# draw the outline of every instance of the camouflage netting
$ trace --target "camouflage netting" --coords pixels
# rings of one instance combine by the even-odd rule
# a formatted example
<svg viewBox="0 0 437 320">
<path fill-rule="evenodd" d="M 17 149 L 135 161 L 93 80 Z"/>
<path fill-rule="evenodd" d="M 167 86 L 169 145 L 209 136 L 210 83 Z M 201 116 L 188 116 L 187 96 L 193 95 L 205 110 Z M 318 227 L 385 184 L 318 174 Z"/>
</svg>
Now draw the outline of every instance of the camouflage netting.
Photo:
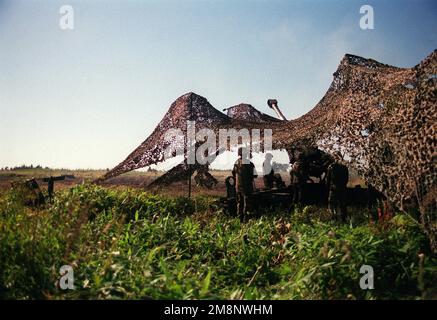
<svg viewBox="0 0 437 320">
<path fill-rule="evenodd" d="M 228 116 L 235 120 L 249 120 L 253 122 L 278 122 L 283 121 L 265 114 L 259 111 L 251 105 L 243 103 L 226 109 Z"/>
<path fill-rule="evenodd" d="M 217 110 L 204 98 L 193 93 L 186 94 L 177 99 L 152 134 L 120 164 L 106 174 L 103 179 L 114 177 L 125 172 L 155 164 L 164 160 L 164 150 L 172 143 L 164 141 L 164 133 L 170 128 L 180 128 L 185 134 L 188 120 L 196 120 L 196 129 L 209 128 L 215 131 L 217 135 L 220 128 L 273 129 L 273 149 L 284 149 L 290 152 L 300 145 L 318 146 L 322 150 L 330 154 L 339 151 L 343 154 L 349 166 L 361 173 L 369 184 L 381 192 L 396 206 L 402 210 L 419 208 L 423 225 L 430 239 L 434 251 L 437 251 L 436 226 L 437 197 L 436 184 L 436 129 L 437 121 L 436 100 L 437 78 L 437 51 L 435 51 L 414 68 L 399 68 L 383 64 L 373 60 L 346 54 L 334 75 L 333 82 L 323 98 L 312 110 L 298 119 L 287 121 L 279 120 L 264 114 L 247 104 L 242 104 L 231 108 L 226 115 Z M 188 170 L 194 171 L 199 168 L 182 163 L 166 176 L 161 177 L 160 182 L 167 183 L 184 178 Z M 177 141 L 183 147 L 185 142 Z"/>
</svg>

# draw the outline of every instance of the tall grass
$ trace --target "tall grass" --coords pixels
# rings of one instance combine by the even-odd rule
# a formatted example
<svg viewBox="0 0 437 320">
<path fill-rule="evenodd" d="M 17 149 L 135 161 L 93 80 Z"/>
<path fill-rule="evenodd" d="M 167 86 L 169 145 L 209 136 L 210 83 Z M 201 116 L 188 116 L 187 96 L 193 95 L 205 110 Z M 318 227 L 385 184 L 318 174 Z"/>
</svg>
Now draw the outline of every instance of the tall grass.
<svg viewBox="0 0 437 320">
<path fill-rule="evenodd" d="M 134 190 L 116 191 L 92 185 L 82 185 L 59 193 L 53 203 L 37 210 L 23 206 L 17 193 L 12 191 L 0 197 L 0 299 L 21 299 L 162 299 L 359 299 L 426 298 L 434 296 L 437 281 L 436 260 L 430 257 L 426 239 L 418 227 L 405 216 L 399 215 L 382 225 L 369 224 L 364 216 L 357 211 L 349 224 L 338 224 L 330 220 L 322 208 L 308 207 L 290 212 L 270 211 L 243 224 L 236 218 L 227 216 L 216 204 L 213 198 L 199 197 L 192 200 L 152 195 Z M 60 267 L 66 264 L 73 266 L 75 281 L 75 290 L 62 291 L 57 285 Z M 363 290 L 359 287 L 360 267 L 364 264 L 371 265 L 375 272 L 375 290 Z"/>
</svg>

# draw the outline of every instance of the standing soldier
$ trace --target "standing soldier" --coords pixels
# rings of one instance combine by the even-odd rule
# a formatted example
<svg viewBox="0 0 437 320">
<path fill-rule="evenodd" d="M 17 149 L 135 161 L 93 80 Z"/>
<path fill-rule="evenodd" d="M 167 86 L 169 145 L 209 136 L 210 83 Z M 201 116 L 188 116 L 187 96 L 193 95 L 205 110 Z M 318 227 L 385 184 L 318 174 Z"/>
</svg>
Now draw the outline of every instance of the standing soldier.
<svg viewBox="0 0 437 320">
<path fill-rule="evenodd" d="M 345 165 L 341 163 L 342 159 L 341 154 L 337 152 L 334 156 L 334 162 L 330 165 L 327 170 L 327 176 L 326 181 L 329 192 L 328 199 L 328 208 L 335 219 L 338 219 L 339 214 L 342 221 L 344 222 L 347 216 L 346 203 L 346 194 L 348 179 L 348 169 Z"/>
<path fill-rule="evenodd" d="M 273 157 L 272 153 L 267 153 L 265 159 L 263 163 L 263 175 L 264 187 L 267 189 L 272 189 L 275 180 L 275 176 L 271 161 Z"/>
<path fill-rule="evenodd" d="M 304 160 L 304 156 L 303 153 L 299 153 L 297 160 L 292 165 L 290 173 L 291 177 L 291 181 L 293 188 L 293 198 L 292 200 L 293 204 L 297 204 L 301 205 L 303 202 L 304 194 L 304 190 L 305 184 L 309 177 L 308 176 L 306 164 Z"/>
<path fill-rule="evenodd" d="M 232 172 L 232 174 L 235 180 L 235 184 L 237 193 L 237 210 L 241 221 L 245 221 L 245 216 L 250 209 L 252 209 L 251 202 L 252 199 L 250 198 L 253 193 L 254 189 L 254 180 L 257 176 L 255 170 L 254 164 L 250 160 L 249 151 L 245 148 L 240 147 L 238 151 L 238 159 L 235 163 Z"/>
<path fill-rule="evenodd" d="M 23 198 L 25 205 L 33 207 L 36 207 L 45 204 L 45 198 L 35 178 L 32 178 L 27 180 L 23 182 L 17 183 L 16 186 L 22 190 L 23 190 Z"/>
</svg>

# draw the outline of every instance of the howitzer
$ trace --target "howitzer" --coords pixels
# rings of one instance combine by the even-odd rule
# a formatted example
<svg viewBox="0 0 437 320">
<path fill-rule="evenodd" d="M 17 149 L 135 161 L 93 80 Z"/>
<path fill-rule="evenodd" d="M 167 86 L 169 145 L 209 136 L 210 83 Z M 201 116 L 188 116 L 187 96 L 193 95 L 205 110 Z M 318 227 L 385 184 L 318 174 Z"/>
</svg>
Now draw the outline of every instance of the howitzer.
<svg viewBox="0 0 437 320">
<path fill-rule="evenodd" d="M 38 183 L 35 178 L 31 178 L 31 179 L 12 182 L 12 188 L 20 193 L 22 198 L 23 203 L 27 206 L 33 207 L 37 207 L 46 203 L 46 200 L 40 188 Z"/>
<path fill-rule="evenodd" d="M 251 196 L 256 210 L 277 207 L 288 210 L 292 204 L 294 185 L 285 186 L 269 189 L 257 189 Z M 352 187 L 354 188 L 347 188 L 346 197 L 348 206 L 365 207 L 371 208 L 381 200 L 381 195 L 376 194 L 372 188 Z M 325 183 L 319 183 L 306 182 L 303 187 L 302 205 L 316 205 L 327 206 L 328 188 Z M 221 198 L 221 203 L 224 210 L 231 215 L 236 215 L 237 209 L 237 201 L 234 178 L 230 176 L 225 179 L 225 183 L 227 192 L 226 197 Z"/>
<path fill-rule="evenodd" d="M 285 121 L 287 120 L 280 110 L 278 106 L 278 101 L 275 99 L 268 99 L 267 103 L 270 108 L 274 110 L 280 120 L 284 120 Z"/>
</svg>

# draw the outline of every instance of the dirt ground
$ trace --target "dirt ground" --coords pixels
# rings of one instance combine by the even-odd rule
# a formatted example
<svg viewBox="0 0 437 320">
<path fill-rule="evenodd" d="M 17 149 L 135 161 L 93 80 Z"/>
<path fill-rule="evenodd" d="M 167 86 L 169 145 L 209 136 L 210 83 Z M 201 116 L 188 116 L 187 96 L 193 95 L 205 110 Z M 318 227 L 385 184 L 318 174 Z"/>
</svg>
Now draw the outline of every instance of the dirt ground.
<svg viewBox="0 0 437 320">
<path fill-rule="evenodd" d="M 18 170 L 0 170 L 0 192 L 4 191 L 10 188 L 13 182 L 32 178 L 35 178 L 40 186 L 43 190 L 47 190 L 47 183 L 43 182 L 42 178 L 53 176 L 68 175 L 73 176 L 62 181 L 55 181 L 55 191 L 71 187 L 75 185 L 94 180 L 103 175 L 107 171 L 101 170 L 60 170 L 38 169 L 22 169 Z M 128 187 L 133 188 L 140 188 L 150 192 L 164 194 L 183 196 L 188 194 L 188 181 L 176 183 L 158 190 L 146 188 L 150 183 L 164 173 L 162 172 L 155 172 L 133 171 L 108 180 L 102 183 L 103 186 L 120 189 Z M 212 175 L 218 180 L 218 184 L 211 190 L 204 188 L 197 187 L 193 178 L 192 183 L 192 195 L 202 194 L 207 195 L 226 196 L 226 190 L 224 180 L 232 173 L 229 171 L 211 171 Z M 262 187 L 262 179 L 258 178 L 256 182 L 257 186 Z"/>
<path fill-rule="evenodd" d="M 67 175 L 72 176 L 64 181 L 55 181 L 55 191 L 72 187 L 72 186 L 96 179 L 104 174 L 106 170 L 71 170 L 31 169 L 21 169 L 19 170 L 0 170 L 0 192 L 4 191 L 10 188 L 12 182 L 26 179 L 35 178 L 42 189 L 47 191 L 47 184 L 41 180 L 45 177 Z M 140 188 L 150 192 L 164 194 L 181 196 L 188 195 L 188 181 L 175 183 L 159 190 L 146 188 L 150 183 L 164 173 L 162 172 L 133 171 L 108 180 L 100 184 L 107 187 L 120 189 L 128 187 L 135 188 Z M 231 171 L 216 171 L 214 170 L 210 173 L 218 180 L 218 184 L 212 189 L 198 187 L 192 179 L 192 195 L 198 195 L 200 194 L 205 195 L 226 196 L 225 178 L 231 175 Z M 355 175 L 351 175 L 349 186 L 364 185 L 363 181 Z M 285 172 L 281 174 L 282 178 L 287 185 L 290 183 L 290 178 L 288 173 Z M 263 188 L 263 180 L 260 176 L 255 182 L 257 188 Z"/>
</svg>

